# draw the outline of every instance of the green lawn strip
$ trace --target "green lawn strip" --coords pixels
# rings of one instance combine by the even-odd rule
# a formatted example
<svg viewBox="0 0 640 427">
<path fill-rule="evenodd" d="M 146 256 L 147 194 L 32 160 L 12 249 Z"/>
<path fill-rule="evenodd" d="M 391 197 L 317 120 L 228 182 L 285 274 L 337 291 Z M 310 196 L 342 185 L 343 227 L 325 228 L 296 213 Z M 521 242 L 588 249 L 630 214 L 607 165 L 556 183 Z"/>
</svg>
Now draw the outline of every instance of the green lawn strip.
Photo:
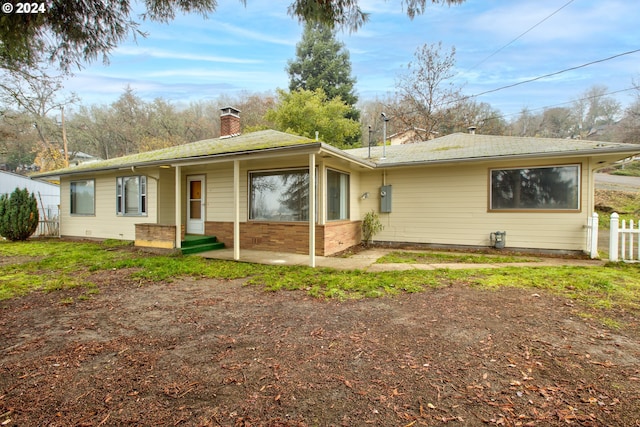
<svg viewBox="0 0 640 427">
<path fill-rule="evenodd" d="M 344 299 L 379 297 L 386 295 L 393 295 L 403 292 L 420 292 L 427 288 L 437 287 L 444 283 L 439 277 L 442 273 L 437 271 L 420 271 L 416 270 L 400 272 L 392 272 L 370 273 L 358 270 L 345 271 L 326 268 L 294 267 L 281 267 L 274 267 L 249 279 L 247 284 L 261 286 L 269 291 L 292 290 L 303 290 L 313 297 Z"/>
<path fill-rule="evenodd" d="M 503 263 L 534 262 L 539 262 L 539 259 L 531 257 L 502 255 L 470 254 L 472 253 L 453 253 L 433 252 L 429 251 L 421 252 L 394 251 L 378 259 L 376 263 L 401 263 L 418 264 L 441 263 L 475 263 L 480 264 Z"/>
<path fill-rule="evenodd" d="M 221 279 L 231 279 L 242 278 L 256 275 L 270 267 L 263 265 L 220 260 L 211 260 L 196 256 L 178 256 L 158 256 L 136 257 L 114 261 L 105 267 L 110 268 L 135 268 L 140 270 L 132 273 L 132 277 L 152 281 L 159 281 L 170 280 L 177 277 L 205 277 Z"/>
<path fill-rule="evenodd" d="M 597 309 L 620 309 L 640 313 L 640 266 L 636 264 L 609 264 L 602 267 L 509 267 L 496 270 L 481 270 L 468 282 L 473 286 L 494 289 L 506 286 L 547 290 L 552 292 L 580 302 Z"/>
</svg>

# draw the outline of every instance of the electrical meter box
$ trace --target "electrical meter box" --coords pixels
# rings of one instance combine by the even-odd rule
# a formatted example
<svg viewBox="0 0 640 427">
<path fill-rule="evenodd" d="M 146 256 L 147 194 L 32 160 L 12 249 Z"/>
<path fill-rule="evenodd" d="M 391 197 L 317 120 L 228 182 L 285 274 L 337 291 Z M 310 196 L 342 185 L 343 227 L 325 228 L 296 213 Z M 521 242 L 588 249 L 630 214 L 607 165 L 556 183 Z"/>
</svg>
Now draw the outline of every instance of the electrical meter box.
<svg viewBox="0 0 640 427">
<path fill-rule="evenodd" d="M 380 213 L 388 213 L 392 212 L 392 185 L 385 185 L 380 188 Z"/>
</svg>

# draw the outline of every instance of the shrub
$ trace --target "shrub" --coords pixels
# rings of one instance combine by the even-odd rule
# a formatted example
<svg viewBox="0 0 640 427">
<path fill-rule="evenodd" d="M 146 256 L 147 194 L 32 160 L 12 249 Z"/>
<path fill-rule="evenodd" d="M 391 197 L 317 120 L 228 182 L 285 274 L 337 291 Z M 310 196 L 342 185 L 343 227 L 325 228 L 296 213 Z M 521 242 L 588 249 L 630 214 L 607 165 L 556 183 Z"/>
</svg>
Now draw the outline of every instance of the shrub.
<svg viewBox="0 0 640 427">
<path fill-rule="evenodd" d="M 38 226 L 39 219 L 38 206 L 34 194 L 29 194 L 29 190 L 16 188 L 16 190 L 9 196 L 5 194 L 0 197 L 0 236 L 4 237 L 12 241 L 24 241 L 34 233 Z"/>
<path fill-rule="evenodd" d="M 374 235 L 380 232 L 383 228 L 378 216 L 375 212 L 371 211 L 365 215 L 362 224 L 363 239 L 366 246 L 370 244 Z"/>
</svg>

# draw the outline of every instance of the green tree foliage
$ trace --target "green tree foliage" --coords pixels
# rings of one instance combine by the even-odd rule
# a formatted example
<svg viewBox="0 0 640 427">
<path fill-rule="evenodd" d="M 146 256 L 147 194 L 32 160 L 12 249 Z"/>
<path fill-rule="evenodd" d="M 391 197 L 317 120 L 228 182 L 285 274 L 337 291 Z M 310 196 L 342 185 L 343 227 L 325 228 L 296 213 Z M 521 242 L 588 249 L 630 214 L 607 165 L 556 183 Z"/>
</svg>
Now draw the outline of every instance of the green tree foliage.
<svg viewBox="0 0 640 427">
<path fill-rule="evenodd" d="M 300 90 L 289 92 L 278 90 L 278 103 L 276 108 L 269 110 L 265 116 L 266 120 L 273 122 L 278 130 L 296 134 L 310 138 L 315 138 L 316 132 L 322 141 L 340 148 L 348 147 L 347 142 L 360 132 L 360 126 L 358 122 L 344 117 L 350 107 L 339 98 L 329 99 L 321 88 L 313 91 L 307 90 Z"/>
<path fill-rule="evenodd" d="M 0 236 L 4 237 L 12 241 L 24 241 L 34 233 L 38 226 L 39 216 L 37 202 L 34 194 L 29 194 L 29 190 L 17 188 L 10 196 L 5 194 L 0 197 Z"/>
<path fill-rule="evenodd" d="M 82 62 L 92 61 L 101 56 L 106 61 L 108 53 L 130 36 L 145 35 L 138 30 L 139 24 L 131 18 L 133 2 L 125 0 L 88 1 L 80 0 L 55 0 L 42 3 L 46 9 L 39 13 L 22 14 L 14 13 L 0 15 L 0 59 L 4 67 L 20 67 L 24 65 L 32 65 L 42 60 L 50 61 L 58 64 L 63 70 L 69 70 L 72 65 L 80 66 Z M 150 0 L 145 2 L 146 10 L 142 18 L 160 22 L 167 22 L 173 19 L 178 12 L 203 14 L 215 10 L 217 0 L 196 0 L 180 1 Z"/>
<path fill-rule="evenodd" d="M 351 76 L 351 69 L 350 56 L 344 45 L 335 38 L 335 31 L 322 24 L 307 23 L 305 26 L 301 41 L 296 45 L 296 59 L 288 62 L 287 71 L 290 77 L 289 90 L 293 92 L 300 89 L 304 89 L 313 91 L 319 88 L 323 89 L 329 99 L 340 97 L 345 103 L 354 108 L 358 100 L 354 87 L 357 80 Z M 357 120 L 357 116 L 352 118 Z"/>
<path fill-rule="evenodd" d="M 129 0 L 88 1 L 84 0 L 50 0 L 28 4 L 43 8 L 36 13 L 0 13 L 0 64 L 1 68 L 30 66 L 44 59 L 58 64 L 62 70 L 68 70 L 74 65 L 80 66 L 84 62 L 90 62 L 100 57 L 106 62 L 110 52 L 130 36 L 146 35 L 138 29 L 140 24 L 131 17 L 134 5 L 143 4 L 145 8 L 141 19 L 168 23 L 179 13 L 196 13 L 205 16 L 216 10 L 217 0 L 147 0 L 141 3 L 135 3 Z M 296 0 L 289 6 L 288 13 L 304 22 L 315 22 L 356 30 L 367 21 L 367 14 L 361 11 L 358 0 L 327 1 L 323 0 Z M 410 17 L 423 13 L 428 3 L 443 4 L 459 4 L 465 0 L 400 0 L 401 5 Z M 243 5 L 247 0 L 240 0 Z"/>
<path fill-rule="evenodd" d="M 321 88 L 329 100 L 339 98 L 351 108 L 345 113 L 345 117 L 357 121 L 360 117 L 360 113 L 356 107 L 358 98 L 355 92 L 355 86 L 356 80 L 352 75 L 350 56 L 344 45 L 336 39 L 336 31 L 327 26 L 319 23 L 306 23 L 301 41 L 296 45 L 296 59 L 288 61 L 287 71 L 290 79 L 289 90 L 293 92 L 300 89 L 314 91 Z M 348 143 L 353 144 L 360 139 L 360 134 L 356 134 Z"/>
<path fill-rule="evenodd" d="M 369 14 L 362 11 L 359 6 L 359 0 L 340 0 L 336 1 L 316 0 L 295 0 L 289 7 L 289 14 L 304 22 L 317 22 L 331 27 L 336 26 L 355 31 L 367 22 Z M 424 12 L 428 4 L 445 4 L 450 5 L 463 3 L 466 0 L 401 0 L 400 2 L 402 7 L 410 18 L 412 18 Z"/>
</svg>

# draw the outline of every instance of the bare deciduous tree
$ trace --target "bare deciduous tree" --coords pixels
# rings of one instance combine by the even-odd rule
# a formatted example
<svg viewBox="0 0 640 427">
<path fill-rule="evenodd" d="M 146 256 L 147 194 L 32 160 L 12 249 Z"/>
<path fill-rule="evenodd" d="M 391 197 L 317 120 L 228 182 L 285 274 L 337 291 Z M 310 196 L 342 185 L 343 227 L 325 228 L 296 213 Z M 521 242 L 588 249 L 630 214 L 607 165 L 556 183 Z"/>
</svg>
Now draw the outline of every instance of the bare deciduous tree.
<svg viewBox="0 0 640 427">
<path fill-rule="evenodd" d="M 594 85 L 583 93 L 573 102 L 572 109 L 572 113 L 576 123 L 574 131 L 575 136 L 579 136 L 585 138 L 597 131 L 597 127 L 606 126 L 614 124 L 621 111 L 620 103 L 612 97 L 607 95 L 608 88 L 603 85 Z"/>
<path fill-rule="evenodd" d="M 416 49 L 414 61 L 408 64 L 406 72 L 400 75 L 396 82 L 397 100 L 398 109 L 392 113 L 395 120 L 399 121 L 406 128 L 413 128 L 423 140 L 429 139 L 432 134 L 438 132 L 440 127 L 444 122 L 449 110 L 455 108 L 455 103 L 460 97 L 460 89 L 450 79 L 454 76 L 455 56 L 455 50 L 453 46 L 449 52 L 443 52 L 442 42 L 436 44 L 426 44 Z"/>
</svg>

